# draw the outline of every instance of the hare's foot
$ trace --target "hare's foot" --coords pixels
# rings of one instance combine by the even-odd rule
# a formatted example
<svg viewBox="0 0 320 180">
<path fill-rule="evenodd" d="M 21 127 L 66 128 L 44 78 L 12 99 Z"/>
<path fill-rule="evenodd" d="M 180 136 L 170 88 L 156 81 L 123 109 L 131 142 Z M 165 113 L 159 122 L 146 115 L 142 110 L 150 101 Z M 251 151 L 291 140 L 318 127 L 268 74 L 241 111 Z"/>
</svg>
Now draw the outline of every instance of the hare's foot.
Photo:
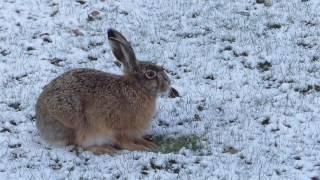
<svg viewBox="0 0 320 180">
<path fill-rule="evenodd" d="M 137 144 L 147 147 L 147 149 L 153 149 L 157 147 L 157 144 L 152 141 L 153 140 L 148 138 L 142 137 L 144 138 L 138 138 L 134 141 L 135 143 L 136 144 Z"/>
<path fill-rule="evenodd" d="M 130 137 L 122 135 L 118 135 L 119 136 L 116 136 L 115 141 L 115 143 L 116 141 L 115 146 L 120 148 L 121 149 L 126 149 L 132 151 L 144 151 L 149 149 L 148 147 L 140 143 L 136 143 L 135 139 L 133 139 Z"/>
<path fill-rule="evenodd" d="M 84 149 L 92 152 L 97 155 L 107 154 L 111 155 L 115 154 L 118 150 L 118 149 L 111 145 L 109 145 L 105 144 L 107 145 L 93 146 L 87 147 Z"/>
</svg>

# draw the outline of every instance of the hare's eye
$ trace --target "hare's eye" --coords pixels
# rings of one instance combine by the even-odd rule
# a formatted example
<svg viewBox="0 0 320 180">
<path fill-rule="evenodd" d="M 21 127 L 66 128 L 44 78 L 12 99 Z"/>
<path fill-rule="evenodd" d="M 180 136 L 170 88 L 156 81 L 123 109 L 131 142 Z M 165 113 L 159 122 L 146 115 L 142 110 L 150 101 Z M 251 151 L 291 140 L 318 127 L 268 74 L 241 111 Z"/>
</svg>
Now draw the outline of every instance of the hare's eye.
<svg viewBox="0 0 320 180">
<path fill-rule="evenodd" d="M 152 79 L 156 77 L 157 73 L 155 71 L 151 70 L 147 70 L 145 73 L 145 75 L 148 79 Z"/>
</svg>

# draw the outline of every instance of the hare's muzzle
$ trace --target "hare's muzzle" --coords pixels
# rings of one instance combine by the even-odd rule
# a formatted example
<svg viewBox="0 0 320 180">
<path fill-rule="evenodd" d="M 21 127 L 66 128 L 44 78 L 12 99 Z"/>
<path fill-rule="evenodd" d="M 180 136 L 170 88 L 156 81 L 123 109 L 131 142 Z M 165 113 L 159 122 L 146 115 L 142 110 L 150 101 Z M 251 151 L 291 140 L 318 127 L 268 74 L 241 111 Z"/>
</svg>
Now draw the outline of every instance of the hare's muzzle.
<svg viewBox="0 0 320 180">
<path fill-rule="evenodd" d="M 163 71 L 164 72 L 160 72 L 160 73 L 159 76 L 160 74 L 159 80 L 160 78 L 160 92 L 164 93 L 170 90 L 171 84 L 171 82 L 169 76 Z"/>
</svg>

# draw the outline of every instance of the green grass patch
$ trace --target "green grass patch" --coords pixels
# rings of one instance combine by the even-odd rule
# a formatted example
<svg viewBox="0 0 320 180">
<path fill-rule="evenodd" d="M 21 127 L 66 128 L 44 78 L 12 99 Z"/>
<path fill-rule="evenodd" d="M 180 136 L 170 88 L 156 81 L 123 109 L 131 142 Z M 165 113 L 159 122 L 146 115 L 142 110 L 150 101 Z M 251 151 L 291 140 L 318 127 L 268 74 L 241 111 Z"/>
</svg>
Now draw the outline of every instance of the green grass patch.
<svg viewBox="0 0 320 180">
<path fill-rule="evenodd" d="M 185 136 L 174 138 L 168 138 L 161 136 L 157 137 L 156 136 L 154 140 L 158 145 L 158 147 L 153 150 L 154 152 L 169 153 L 175 153 L 179 152 L 182 148 L 185 148 L 196 152 L 200 151 L 204 148 L 201 144 L 201 138 L 195 135 L 191 135 L 189 136 Z"/>
</svg>

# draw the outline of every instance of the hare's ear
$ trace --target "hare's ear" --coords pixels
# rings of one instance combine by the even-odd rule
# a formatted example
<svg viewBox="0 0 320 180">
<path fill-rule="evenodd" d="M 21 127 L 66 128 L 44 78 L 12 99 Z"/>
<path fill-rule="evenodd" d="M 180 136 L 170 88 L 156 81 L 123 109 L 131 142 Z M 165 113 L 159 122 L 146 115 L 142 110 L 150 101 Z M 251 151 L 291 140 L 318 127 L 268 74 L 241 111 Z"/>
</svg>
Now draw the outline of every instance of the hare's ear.
<svg viewBox="0 0 320 180">
<path fill-rule="evenodd" d="M 125 73 L 132 72 L 138 72 L 139 70 L 137 61 L 133 49 L 130 44 L 123 35 L 119 32 L 113 29 L 108 29 L 108 37 L 109 43 L 111 47 L 113 53 L 117 60 L 123 65 L 124 71 Z"/>
</svg>

